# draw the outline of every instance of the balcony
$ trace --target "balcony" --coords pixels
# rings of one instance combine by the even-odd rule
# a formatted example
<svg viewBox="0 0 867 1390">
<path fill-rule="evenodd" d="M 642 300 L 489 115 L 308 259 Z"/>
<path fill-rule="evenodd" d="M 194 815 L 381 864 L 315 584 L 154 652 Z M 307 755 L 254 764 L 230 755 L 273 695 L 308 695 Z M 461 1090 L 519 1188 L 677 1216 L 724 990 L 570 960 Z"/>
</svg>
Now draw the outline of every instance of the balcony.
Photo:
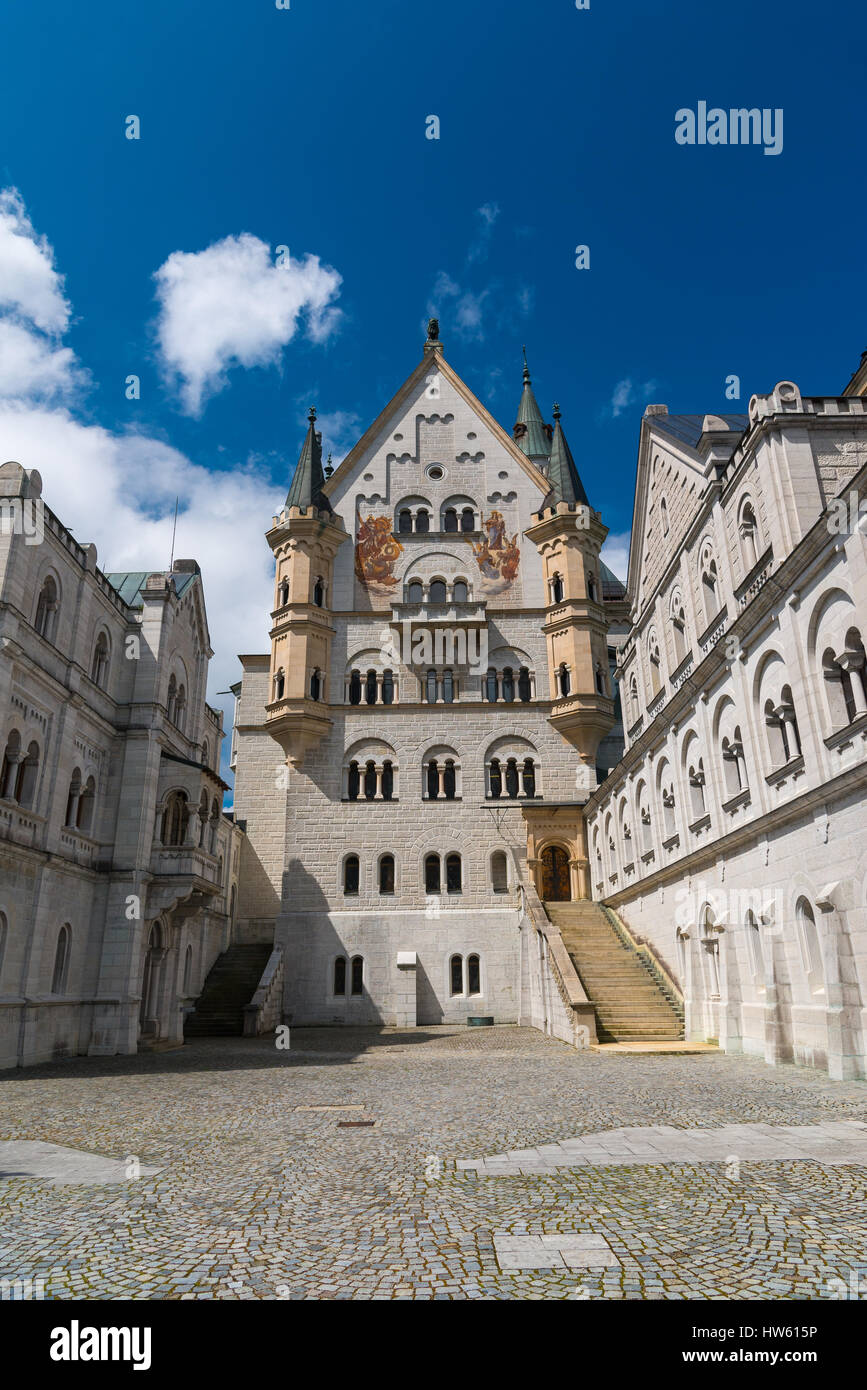
<svg viewBox="0 0 867 1390">
<path fill-rule="evenodd" d="M 156 844 L 152 848 L 150 868 L 154 877 L 149 889 L 148 908 L 157 912 L 172 911 L 181 916 L 188 916 L 213 903 L 222 891 L 219 875 L 218 859 L 203 849 L 190 844 L 171 846 Z"/>
<path fill-rule="evenodd" d="M 466 602 L 452 601 L 442 604 L 393 602 L 392 607 L 392 624 L 403 626 L 409 623 L 410 629 L 435 627 L 484 628 L 487 624 L 486 601 L 471 600 Z"/>
</svg>

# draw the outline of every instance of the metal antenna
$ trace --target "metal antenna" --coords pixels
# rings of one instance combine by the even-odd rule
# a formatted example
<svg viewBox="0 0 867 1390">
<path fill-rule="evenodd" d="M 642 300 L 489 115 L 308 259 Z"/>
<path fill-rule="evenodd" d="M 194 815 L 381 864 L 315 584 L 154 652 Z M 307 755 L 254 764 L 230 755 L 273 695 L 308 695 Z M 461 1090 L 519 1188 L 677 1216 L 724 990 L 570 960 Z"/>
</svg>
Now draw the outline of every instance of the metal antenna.
<svg viewBox="0 0 867 1390">
<path fill-rule="evenodd" d="M 178 513 L 179 497 L 177 495 L 174 516 L 170 564 L 170 572 L 172 572 L 174 555 L 176 531 L 177 519 Z"/>
</svg>

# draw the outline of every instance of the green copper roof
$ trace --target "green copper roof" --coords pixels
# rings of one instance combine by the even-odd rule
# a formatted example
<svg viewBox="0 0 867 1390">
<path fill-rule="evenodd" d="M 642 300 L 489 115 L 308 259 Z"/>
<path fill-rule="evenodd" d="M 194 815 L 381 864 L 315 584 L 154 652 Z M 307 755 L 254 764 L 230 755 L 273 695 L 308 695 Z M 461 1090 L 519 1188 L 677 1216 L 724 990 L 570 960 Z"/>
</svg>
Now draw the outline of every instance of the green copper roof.
<svg viewBox="0 0 867 1390">
<path fill-rule="evenodd" d="M 555 422 L 548 472 L 551 488 L 542 505 L 545 509 L 561 502 L 590 505 L 560 423 L 561 413 L 558 406 L 555 402 L 553 414 Z"/>
<path fill-rule="evenodd" d="M 531 386 L 531 381 L 525 351 L 524 352 L 523 387 L 516 421 L 516 425 L 523 425 L 527 427 L 519 433 L 515 441 L 520 449 L 530 458 L 548 458 L 551 448 L 551 442 Z"/>
<path fill-rule="evenodd" d="M 321 435 L 315 431 L 314 424 L 316 416 L 315 408 L 311 408 L 308 417 L 309 423 L 307 433 L 286 500 L 286 507 L 315 508 L 328 511 L 332 510 L 329 502 L 321 490 L 324 484 L 321 454 Z"/>
<path fill-rule="evenodd" d="M 142 592 L 150 575 L 159 571 L 147 571 L 143 572 L 116 572 L 106 573 L 106 578 L 129 607 L 136 609 L 143 607 Z M 197 577 L 196 573 L 172 571 L 172 576 L 178 597 L 182 597 Z"/>
</svg>

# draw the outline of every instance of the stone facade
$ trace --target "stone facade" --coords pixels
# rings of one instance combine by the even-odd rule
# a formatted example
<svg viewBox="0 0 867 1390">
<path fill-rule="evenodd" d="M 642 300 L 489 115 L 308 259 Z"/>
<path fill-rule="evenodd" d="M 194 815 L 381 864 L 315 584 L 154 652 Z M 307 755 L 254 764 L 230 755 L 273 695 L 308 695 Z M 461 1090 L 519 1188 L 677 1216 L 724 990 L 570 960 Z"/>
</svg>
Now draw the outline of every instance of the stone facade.
<svg viewBox="0 0 867 1390">
<path fill-rule="evenodd" d="M 182 1040 L 183 1019 L 216 955 L 229 943 L 243 837 L 222 814 L 223 783 L 218 774 L 223 720 L 204 700 L 210 647 L 201 580 L 195 561 L 178 561 L 171 573 L 105 575 L 97 568 L 95 547 L 79 544 L 42 500 L 40 475 L 8 462 L 0 468 L 0 1052 L 0 1066 L 34 1063 L 73 1054 L 109 1055 Z"/>
<path fill-rule="evenodd" d="M 623 588 L 598 560 L 605 531 L 597 514 L 566 499 L 546 456 L 525 453 L 521 424 L 510 438 L 445 362 L 439 341 L 428 340 L 424 359 L 332 477 L 324 479 L 313 418 L 286 506 L 267 535 L 275 556 L 275 601 L 270 654 L 243 655 L 233 738 L 236 817 L 246 827 L 238 929 L 255 933 L 271 922 L 285 957 L 285 1016 L 295 1024 L 459 1022 L 478 1013 L 513 1022 L 520 1014 L 522 881 L 540 873 L 550 845 L 560 847 L 575 886 L 586 871 L 580 808 L 597 783 L 597 747 L 601 737 L 608 767 L 619 755 L 610 672 L 627 628 Z M 568 472 L 563 434 L 537 417 L 537 439 Z M 527 536 L 533 526 L 546 534 L 537 542 Z"/>
<path fill-rule="evenodd" d="M 584 808 L 594 896 L 615 908 L 682 982 L 688 1038 L 717 1038 L 725 1049 L 826 1067 L 835 1078 L 867 1076 L 867 828 L 867 692 L 863 636 L 867 619 L 867 554 L 863 518 L 867 449 L 867 408 L 862 371 L 839 398 L 807 398 L 789 381 L 751 400 L 747 417 L 669 416 L 664 406 L 649 406 L 642 424 L 628 591 L 633 621 L 618 667 L 627 733 L 627 753 Z"/>
</svg>

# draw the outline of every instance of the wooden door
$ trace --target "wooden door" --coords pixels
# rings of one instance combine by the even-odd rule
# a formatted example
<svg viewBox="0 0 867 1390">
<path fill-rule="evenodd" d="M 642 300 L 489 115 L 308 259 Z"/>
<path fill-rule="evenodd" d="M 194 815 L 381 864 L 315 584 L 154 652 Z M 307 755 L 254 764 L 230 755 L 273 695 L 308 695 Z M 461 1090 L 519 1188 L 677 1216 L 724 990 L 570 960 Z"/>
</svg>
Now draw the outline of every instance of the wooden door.
<svg viewBox="0 0 867 1390">
<path fill-rule="evenodd" d="M 543 901 L 571 901 L 569 863 L 568 854 L 561 846 L 547 846 L 541 853 L 542 875 L 542 888 L 541 897 Z"/>
</svg>

